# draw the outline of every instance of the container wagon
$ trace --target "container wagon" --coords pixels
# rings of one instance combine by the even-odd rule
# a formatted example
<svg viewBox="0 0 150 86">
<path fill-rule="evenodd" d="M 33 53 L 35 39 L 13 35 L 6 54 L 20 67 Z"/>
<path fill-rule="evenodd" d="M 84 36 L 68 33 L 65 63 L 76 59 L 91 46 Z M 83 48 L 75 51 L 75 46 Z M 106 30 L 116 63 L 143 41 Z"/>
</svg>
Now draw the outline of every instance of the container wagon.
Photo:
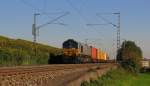
<svg viewBox="0 0 150 86">
<path fill-rule="evenodd" d="M 93 62 L 97 62 L 97 49 L 95 47 L 91 47 L 91 54 L 92 60 Z"/>
</svg>

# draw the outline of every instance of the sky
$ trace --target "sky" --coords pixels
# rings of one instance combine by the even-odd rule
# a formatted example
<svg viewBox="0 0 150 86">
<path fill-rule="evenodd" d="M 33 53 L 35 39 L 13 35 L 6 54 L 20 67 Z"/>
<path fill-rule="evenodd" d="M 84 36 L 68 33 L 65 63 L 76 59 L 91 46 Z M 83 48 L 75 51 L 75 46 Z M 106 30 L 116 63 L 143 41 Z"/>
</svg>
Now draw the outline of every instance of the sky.
<svg viewBox="0 0 150 86">
<path fill-rule="evenodd" d="M 117 25 L 118 19 L 117 21 L 118 16 L 111 13 L 121 12 L 121 42 L 125 40 L 130 40 L 135 41 L 136 44 L 143 50 L 143 54 L 145 58 L 150 58 L 150 45 L 149 47 L 150 41 L 150 9 L 149 11 L 150 5 L 150 0 L 0 0 L 0 35 L 6 36 L 12 38 L 19 39 L 23 39 L 32 41 L 33 39 L 32 33 L 33 15 L 34 13 L 38 13 L 41 14 L 36 17 L 37 27 L 55 19 L 60 16 L 66 14 L 64 13 L 69 13 L 69 14 L 62 17 L 56 21 L 53 22 L 53 23 L 40 28 L 38 39 L 38 42 L 41 43 L 50 45 L 61 48 L 63 41 L 64 41 L 70 38 L 74 39 L 80 42 L 85 42 L 87 39 L 87 43 L 94 46 L 102 49 L 105 51 L 113 58 L 115 57 L 116 45 L 116 33 L 117 29 L 111 25 L 109 24 L 100 17 L 101 16 L 105 18 L 110 22 L 116 25 Z M 98 25 L 93 25 L 89 26 L 86 24 L 100 24 Z M 62 23 L 66 25 L 63 25 L 58 23 Z"/>
</svg>

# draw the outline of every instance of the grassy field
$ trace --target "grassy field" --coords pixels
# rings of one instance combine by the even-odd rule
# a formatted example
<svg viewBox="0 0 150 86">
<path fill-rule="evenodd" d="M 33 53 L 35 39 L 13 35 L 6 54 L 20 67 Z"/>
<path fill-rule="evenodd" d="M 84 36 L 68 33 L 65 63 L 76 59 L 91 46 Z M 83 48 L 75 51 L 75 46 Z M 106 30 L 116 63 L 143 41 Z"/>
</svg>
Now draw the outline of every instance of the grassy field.
<svg viewBox="0 0 150 86">
<path fill-rule="evenodd" d="M 48 60 L 50 60 L 52 56 L 51 54 L 57 55 L 61 53 L 62 51 L 61 49 L 46 45 L 38 43 L 36 43 L 36 46 L 33 42 L 25 40 L 19 39 L 13 39 L 2 36 L 0 36 L 0 67 L 5 66 L 12 66 L 29 65 L 41 65 L 50 63 L 50 61 Z"/>
<path fill-rule="evenodd" d="M 119 70 L 113 70 L 109 72 L 105 75 L 100 78 L 97 79 L 99 80 L 92 80 L 89 82 L 83 82 L 81 86 L 150 86 L 150 73 L 141 73 L 137 75 L 127 72 L 122 69 L 117 69 Z"/>
</svg>

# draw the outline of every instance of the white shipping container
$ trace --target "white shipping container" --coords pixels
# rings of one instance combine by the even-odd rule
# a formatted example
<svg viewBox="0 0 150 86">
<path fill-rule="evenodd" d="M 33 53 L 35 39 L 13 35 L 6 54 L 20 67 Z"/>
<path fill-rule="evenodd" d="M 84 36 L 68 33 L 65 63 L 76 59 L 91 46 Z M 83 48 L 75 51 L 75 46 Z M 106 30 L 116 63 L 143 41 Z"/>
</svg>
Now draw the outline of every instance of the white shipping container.
<svg viewBox="0 0 150 86">
<path fill-rule="evenodd" d="M 82 56 L 83 55 L 91 56 L 91 47 L 86 44 L 80 43 L 79 44 L 79 48 Z"/>
</svg>

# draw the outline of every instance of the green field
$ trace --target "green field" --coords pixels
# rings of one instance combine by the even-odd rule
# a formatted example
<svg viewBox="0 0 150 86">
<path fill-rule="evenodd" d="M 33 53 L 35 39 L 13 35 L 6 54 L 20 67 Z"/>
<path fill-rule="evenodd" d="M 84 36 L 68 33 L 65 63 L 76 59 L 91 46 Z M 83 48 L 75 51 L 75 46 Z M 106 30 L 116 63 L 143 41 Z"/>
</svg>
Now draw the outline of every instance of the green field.
<svg viewBox="0 0 150 86">
<path fill-rule="evenodd" d="M 137 75 L 138 74 L 134 74 L 124 71 L 126 70 L 120 69 L 118 70 L 113 70 L 109 72 L 105 75 L 100 78 L 97 79 L 99 80 L 92 80 L 89 82 L 83 82 L 81 86 L 150 86 L 150 73 L 141 73 Z"/>
</svg>

